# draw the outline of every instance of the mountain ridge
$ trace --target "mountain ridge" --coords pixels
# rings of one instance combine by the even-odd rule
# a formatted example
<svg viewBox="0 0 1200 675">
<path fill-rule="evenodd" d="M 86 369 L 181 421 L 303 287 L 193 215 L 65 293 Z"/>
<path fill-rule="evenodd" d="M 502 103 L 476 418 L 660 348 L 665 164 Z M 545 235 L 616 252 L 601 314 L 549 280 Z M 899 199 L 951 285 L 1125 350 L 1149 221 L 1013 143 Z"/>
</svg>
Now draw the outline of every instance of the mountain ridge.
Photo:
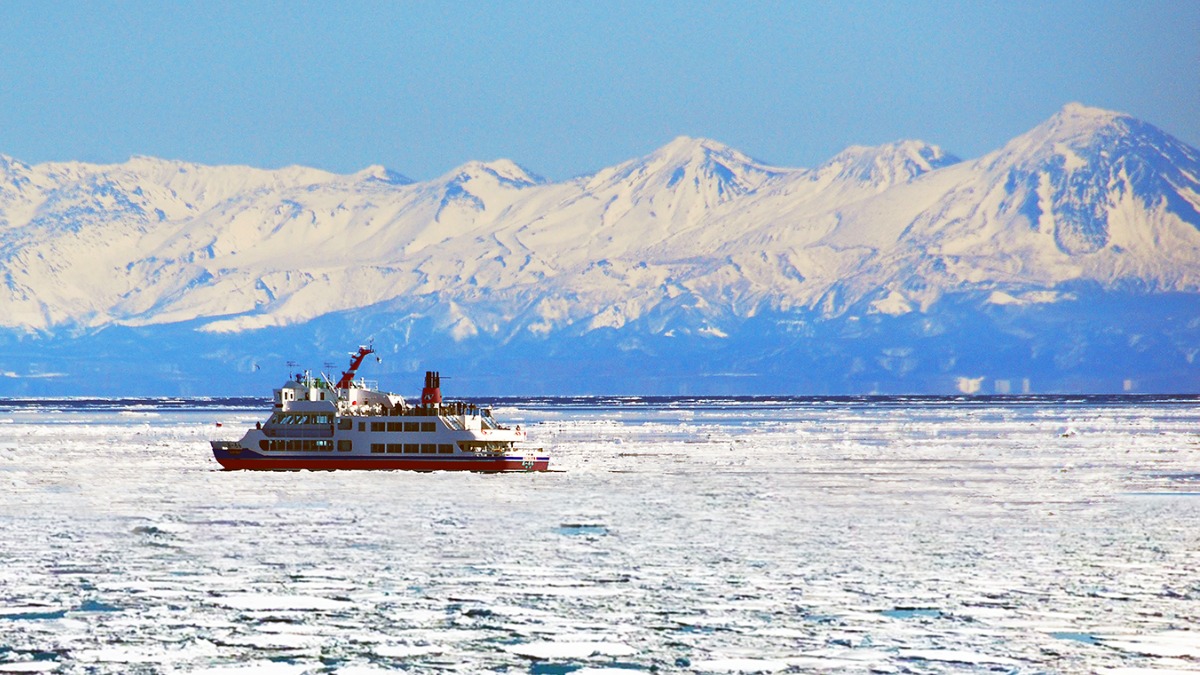
<svg viewBox="0 0 1200 675">
<path fill-rule="evenodd" d="M 647 154 L 570 180 L 550 182 L 510 160 L 470 161 L 430 181 L 415 181 L 379 165 L 344 175 L 296 166 L 270 170 L 135 157 L 115 166 L 65 162 L 30 165 L 0 156 L 0 330 L 54 342 L 117 327 L 182 333 L 202 344 L 250 340 L 257 331 L 294 331 L 324 316 L 359 325 L 358 314 L 387 334 L 410 335 L 418 323 L 427 336 L 495 356 L 514 345 L 599 340 L 612 354 L 643 353 L 662 339 L 752 362 L 758 346 L 743 331 L 750 324 L 780 336 L 775 351 L 802 337 L 814 321 L 844 326 L 848 336 L 862 334 L 853 322 L 902 322 L 917 341 L 934 339 L 948 309 L 974 312 L 983 324 L 1009 314 L 1078 303 L 1096 293 L 1200 293 L 1200 152 L 1147 123 L 1119 113 L 1069 104 L 1046 121 L 981 158 L 963 160 L 928 142 L 908 140 L 873 147 L 851 146 L 814 168 L 773 167 L 714 140 L 682 136 Z M 1176 351 L 1200 350 L 1173 327 Z M 913 361 L 875 355 L 876 364 Z"/>
</svg>

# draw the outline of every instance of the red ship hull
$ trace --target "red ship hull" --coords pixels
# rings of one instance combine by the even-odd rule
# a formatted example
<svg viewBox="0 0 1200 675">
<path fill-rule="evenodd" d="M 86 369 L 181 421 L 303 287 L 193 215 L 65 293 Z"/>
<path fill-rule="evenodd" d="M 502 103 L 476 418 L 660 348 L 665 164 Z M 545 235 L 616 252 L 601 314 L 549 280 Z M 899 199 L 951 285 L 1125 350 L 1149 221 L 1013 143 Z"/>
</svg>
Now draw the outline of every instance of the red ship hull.
<svg viewBox="0 0 1200 675">
<path fill-rule="evenodd" d="M 549 457 L 524 458 L 518 457 L 380 457 L 373 456 L 357 457 L 267 456 L 247 449 L 235 450 L 213 448 L 215 459 L 226 470 L 280 470 L 284 471 L 307 470 L 319 471 L 336 470 L 404 470 L 428 472 L 435 471 L 515 472 L 541 472 L 549 470 Z"/>
</svg>

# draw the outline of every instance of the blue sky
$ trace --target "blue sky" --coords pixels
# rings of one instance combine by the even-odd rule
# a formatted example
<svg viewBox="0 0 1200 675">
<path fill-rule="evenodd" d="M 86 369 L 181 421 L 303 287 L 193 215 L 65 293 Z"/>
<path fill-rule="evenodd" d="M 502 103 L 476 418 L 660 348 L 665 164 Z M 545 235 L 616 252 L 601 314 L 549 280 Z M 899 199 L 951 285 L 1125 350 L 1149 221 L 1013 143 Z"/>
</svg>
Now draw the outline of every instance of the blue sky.
<svg viewBox="0 0 1200 675">
<path fill-rule="evenodd" d="M 1070 101 L 1132 113 L 1191 144 L 1200 146 L 1200 1 L 1165 2 L 802 2 L 772 3 L 631 2 L 375 3 L 167 2 L 0 2 L 0 152 L 31 163 L 53 160 L 120 162 L 138 154 L 209 163 L 272 167 L 300 164 L 346 173 L 378 163 L 420 180 L 435 177 L 470 159 L 510 158 L 551 179 L 564 179 L 650 152 L 679 135 L 711 137 L 778 166 L 815 166 L 847 146 L 919 137 L 964 157 L 979 156 L 1035 125 Z"/>
</svg>

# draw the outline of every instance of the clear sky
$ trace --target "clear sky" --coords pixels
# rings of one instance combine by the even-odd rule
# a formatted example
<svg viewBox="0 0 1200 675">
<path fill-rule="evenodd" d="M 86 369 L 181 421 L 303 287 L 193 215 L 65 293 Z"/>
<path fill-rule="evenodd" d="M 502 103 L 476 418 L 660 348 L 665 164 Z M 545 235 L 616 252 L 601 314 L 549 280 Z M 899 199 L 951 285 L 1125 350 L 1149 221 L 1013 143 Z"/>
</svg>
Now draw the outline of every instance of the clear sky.
<svg viewBox="0 0 1200 675">
<path fill-rule="evenodd" d="M 300 163 L 346 174 L 379 163 L 416 179 L 433 178 L 468 160 L 509 158 L 550 179 L 566 179 L 650 152 L 680 134 L 717 139 L 771 164 L 813 167 L 847 146 L 918 137 L 967 158 L 983 154 L 1037 124 L 1071 101 L 1134 114 L 1194 146 L 1200 145 L 1200 5 L 1199 1 L 919 2 L 456 2 L 6 2 L 0 3 L 0 153 L 31 163 L 53 160 L 120 162 L 139 154 L 206 163 L 276 167 Z"/>
</svg>

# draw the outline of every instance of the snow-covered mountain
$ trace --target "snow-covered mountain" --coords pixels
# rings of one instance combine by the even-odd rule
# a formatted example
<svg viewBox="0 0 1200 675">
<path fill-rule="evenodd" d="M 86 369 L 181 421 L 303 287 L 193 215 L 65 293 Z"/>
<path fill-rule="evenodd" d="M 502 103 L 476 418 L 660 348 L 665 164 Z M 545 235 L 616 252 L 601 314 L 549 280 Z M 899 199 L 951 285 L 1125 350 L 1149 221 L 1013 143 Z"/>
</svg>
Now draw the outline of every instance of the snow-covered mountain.
<svg viewBox="0 0 1200 675">
<path fill-rule="evenodd" d="M 596 363 L 613 362 L 669 379 L 696 354 L 709 368 L 781 383 L 793 369 L 827 367 L 841 379 L 829 391 L 897 390 L 942 391 L 981 376 L 1002 381 L 1085 382 L 1096 335 L 1118 333 L 1142 359 L 1147 344 L 1170 345 L 1155 366 L 1124 363 L 1105 350 L 1103 382 L 1153 381 L 1158 388 L 1200 388 L 1200 377 L 1192 367 L 1200 340 L 1200 152 L 1130 116 L 1071 104 L 1034 129 L 984 157 L 966 162 L 922 141 L 904 141 L 873 148 L 851 147 L 813 170 L 770 166 L 711 140 L 681 137 L 650 154 L 570 181 L 548 182 L 508 160 L 468 163 L 432 181 L 414 182 L 381 166 L 344 176 L 296 166 L 278 170 L 207 166 L 139 157 L 119 165 L 52 163 L 31 166 L 0 155 L 0 343 L 11 346 L 0 368 L 27 384 L 29 350 L 60 350 L 67 359 L 123 331 L 187 345 L 184 354 L 209 353 L 222 362 L 277 351 L 284 334 L 299 354 L 354 345 L 370 333 L 416 370 L 430 346 L 476 364 L 522 362 L 586 347 Z M 975 342 L 968 325 L 999 341 L 991 353 L 1008 353 L 1003 379 L 986 360 L 964 360 L 962 340 Z M 1048 345 L 1041 329 L 1068 315 L 1080 331 L 1069 345 Z M 1085 356 L 1040 364 L 1047 351 L 1083 351 Z M 1146 306 L 1183 307 L 1167 316 L 1146 316 Z M 545 390 L 580 391 L 576 379 Z M 182 355 L 174 373 L 198 367 Z"/>
</svg>

